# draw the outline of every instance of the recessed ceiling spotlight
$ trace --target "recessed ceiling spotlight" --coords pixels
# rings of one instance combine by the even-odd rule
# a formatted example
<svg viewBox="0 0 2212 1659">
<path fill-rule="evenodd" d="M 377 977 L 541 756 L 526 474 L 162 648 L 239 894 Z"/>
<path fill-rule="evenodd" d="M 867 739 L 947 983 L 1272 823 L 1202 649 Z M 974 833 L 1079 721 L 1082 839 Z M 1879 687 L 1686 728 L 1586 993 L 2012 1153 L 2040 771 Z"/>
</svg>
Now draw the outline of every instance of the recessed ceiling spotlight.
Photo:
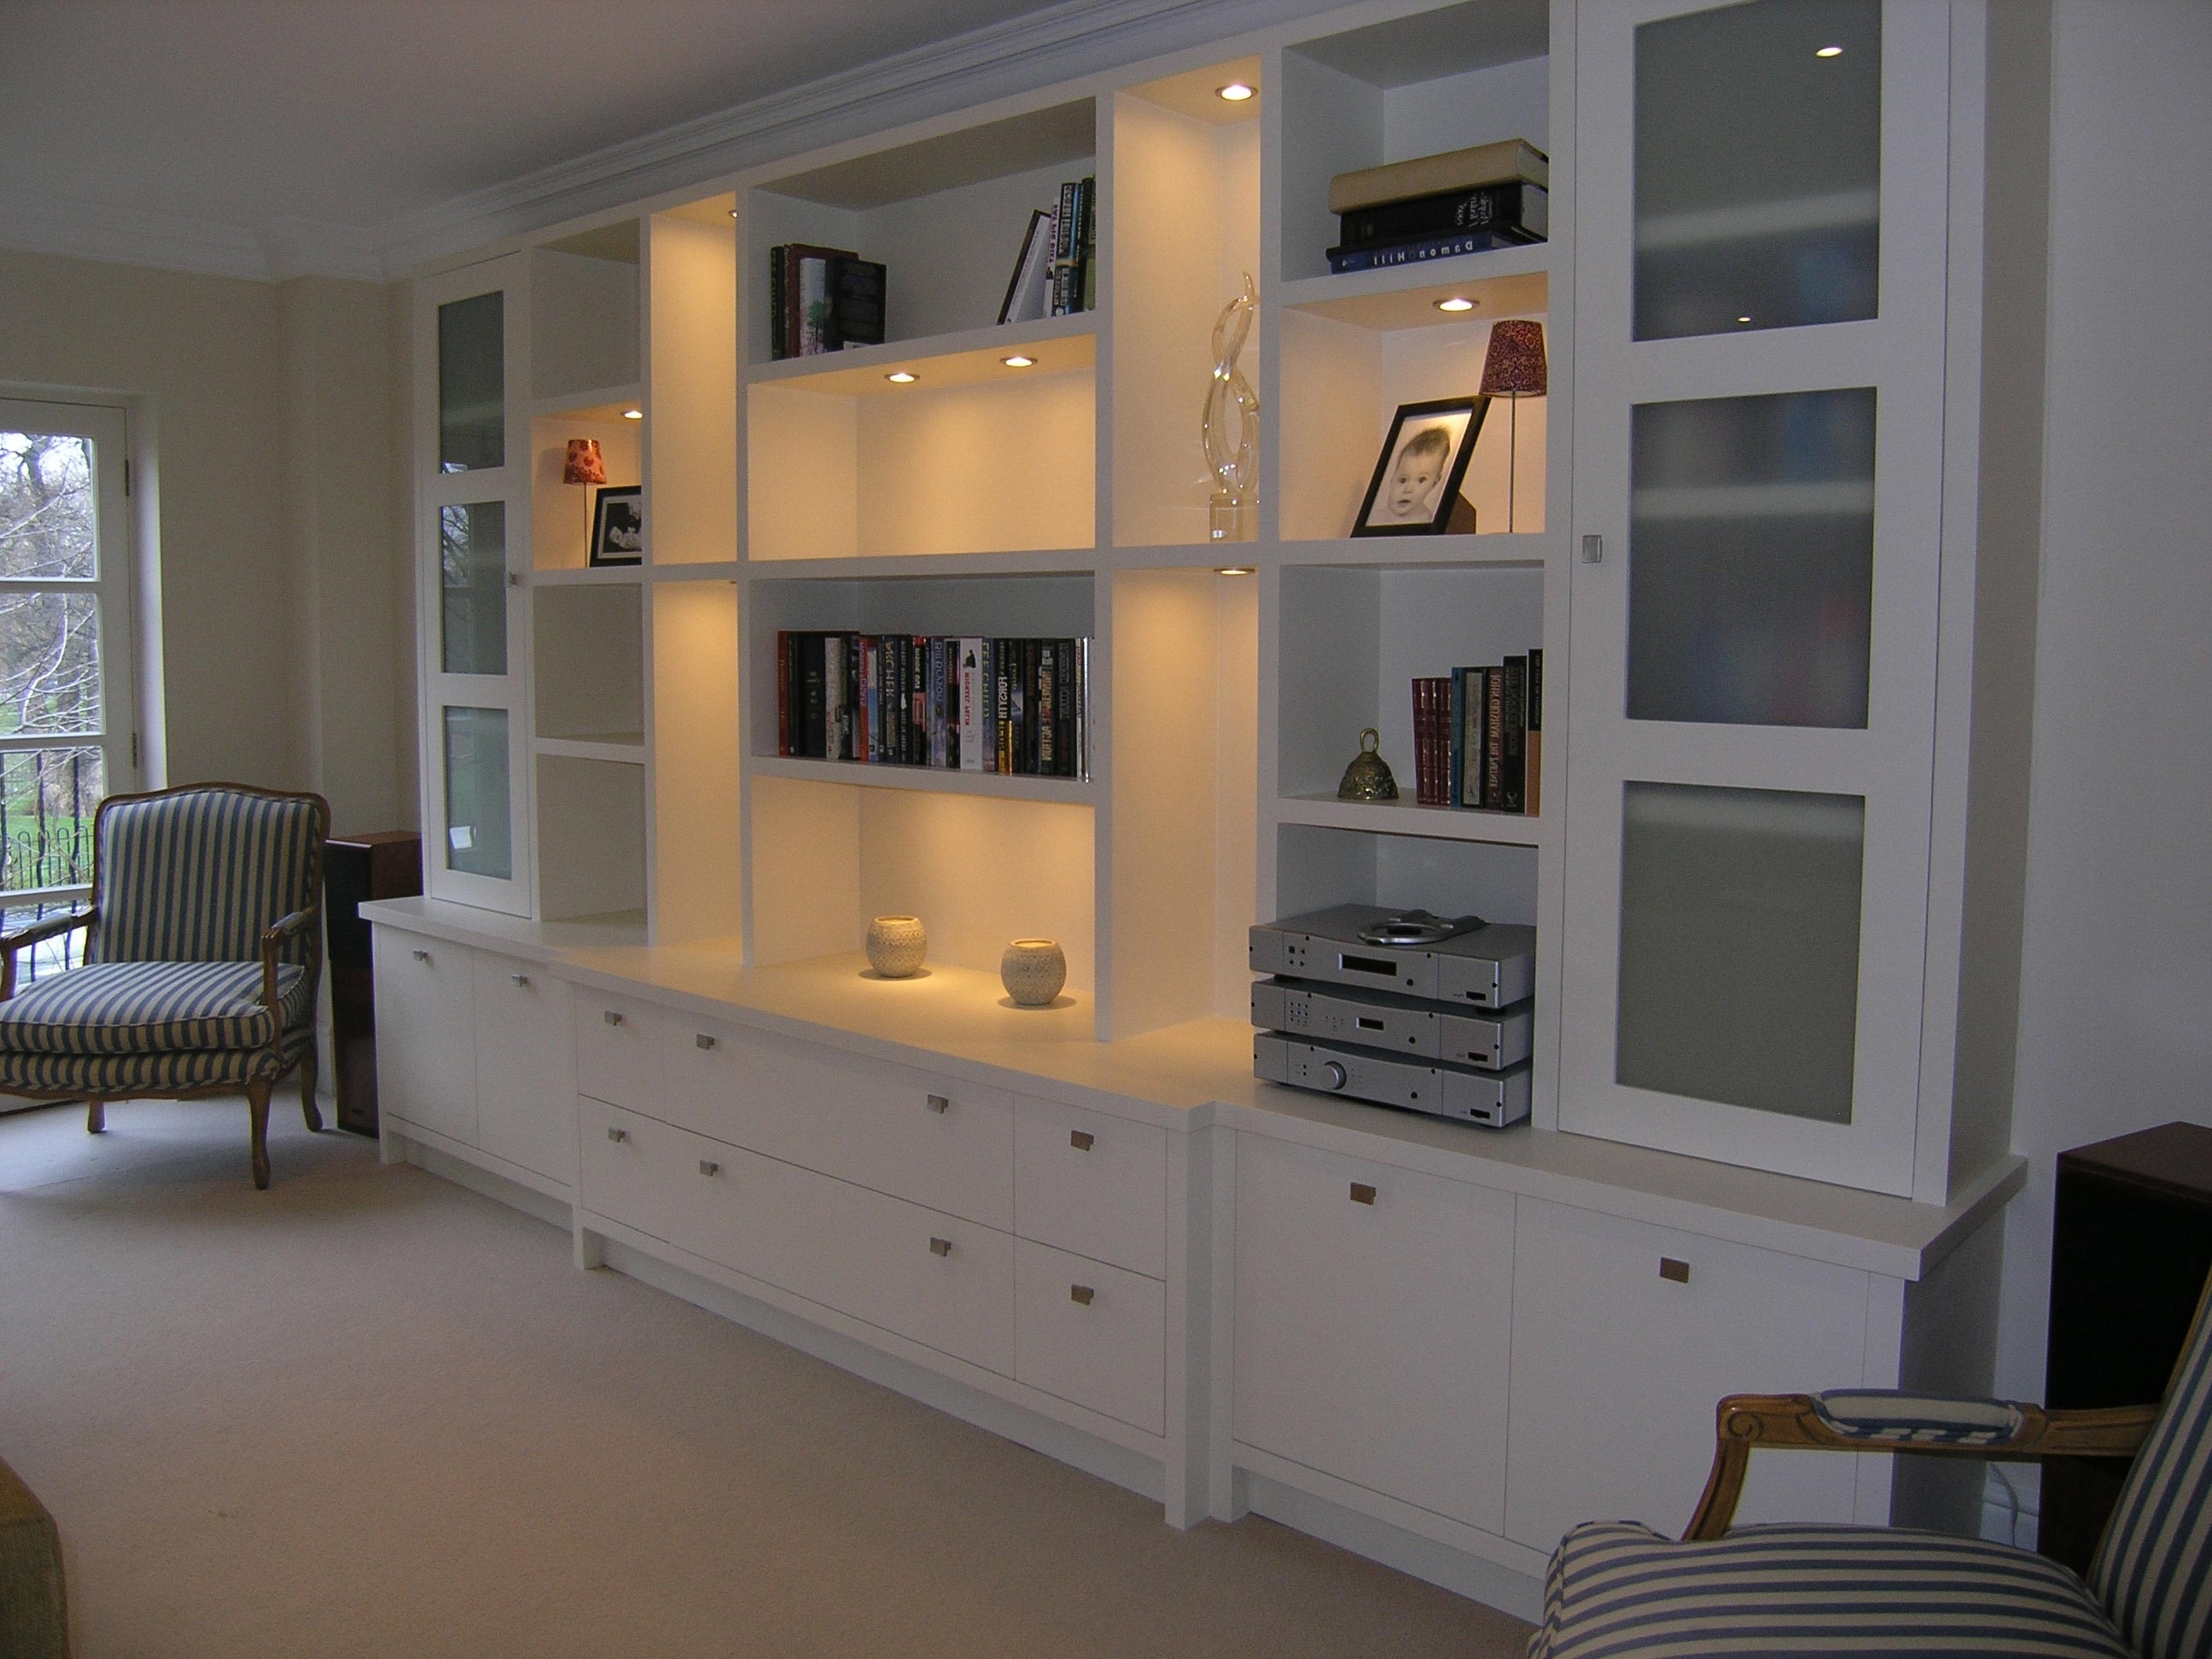
<svg viewBox="0 0 2212 1659">
<path fill-rule="evenodd" d="M 918 377 L 911 372 L 902 369 L 888 373 L 884 378 L 891 383 L 902 385 L 915 383 Z"/>
<path fill-rule="evenodd" d="M 738 219 L 740 216 L 738 209 L 733 208 L 728 210 L 729 216 L 733 220 Z"/>
<path fill-rule="evenodd" d="M 1752 317 L 1747 314 L 1738 316 L 1735 320 L 1740 325 L 1749 325 L 1752 321 Z"/>
<path fill-rule="evenodd" d="M 1033 366 L 1036 361 L 1033 357 L 1018 353 L 1001 358 L 1002 364 L 1010 368 L 1021 368 Z"/>
<path fill-rule="evenodd" d="M 1476 301 L 1464 296 L 1455 295 L 1434 301 L 1435 307 L 1440 311 L 1451 313 L 1463 313 L 1475 308 Z"/>
<path fill-rule="evenodd" d="M 1247 566 L 1228 566 L 1216 568 L 1216 574 L 1220 576 L 1228 577 L 1247 576 L 1255 574 L 1255 568 Z"/>
<path fill-rule="evenodd" d="M 622 417 L 627 420 L 641 421 L 645 415 L 641 408 L 631 407 L 622 410 Z"/>
<path fill-rule="evenodd" d="M 1255 89 L 1249 84 L 1242 82 L 1233 82 L 1216 89 L 1218 95 L 1225 101 L 1238 102 L 1248 100 L 1255 95 Z"/>
<path fill-rule="evenodd" d="M 1821 58 L 1833 58 L 1843 55 L 1844 48 L 1838 45 L 1828 45 L 1817 49 L 1814 55 Z"/>
</svg>

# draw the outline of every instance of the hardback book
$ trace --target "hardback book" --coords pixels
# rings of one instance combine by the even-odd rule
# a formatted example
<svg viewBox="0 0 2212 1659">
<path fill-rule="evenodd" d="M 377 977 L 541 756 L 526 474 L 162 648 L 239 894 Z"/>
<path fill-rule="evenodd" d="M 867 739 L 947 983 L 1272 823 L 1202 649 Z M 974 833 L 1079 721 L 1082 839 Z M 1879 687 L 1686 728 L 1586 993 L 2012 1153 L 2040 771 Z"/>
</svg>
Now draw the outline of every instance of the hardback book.
<svg viewBox="0 0 2212 1659">
<path fill-rule="evenodd" d="M 797 243 L 782 245 L 781 313 L 783 319 L 783 357 L 810 355 L 830 349 L 826 343 L 831 334 L 830 264 L 833 260 L 858 258 L 852 251 Z"/>
<path fill-rule="evenodd" d="M 1463 725 L 1459 737 L 1462 749 L 1462 783 L 1458 804 L 1463 807 L 1478 808 L 1487 806 L 1484 760 L 1488 706 L 1488 669 L 1481 667 L 1466 669 Z"/>
<path fill-rule="evenodd" d="M 1057 216 L 1049 210 L 1034 210 L 997 319 L 1000 324 L 1037 320 L 1046 316 L 1049 296 L 1049 280 Z"/>
<path fill-rule="evenodd" d="M 1340 243 L 1349 249 L 1487 228 L 1500 228 L 1526 232 L 1532 240 L 1543 240 L 1548 230 L 1548 192 L 1542 186 L 1515 182 L 1377 204 L 1340 216 Z"/>
<path fill-rule="evenodd" d="M 933 636 L 928 642 L 929 765 L 941 769 L 947 766 L 948 727 L 945 717 L 945 639 Z"/>
<path fill-rule="evenodd" d="M 1330 183 L 1328 204 L 1329 212 L 1341 215 L 1380 204 L 1520 180 L 1548 186 L 1548 158 L 1524 140 L 1511 139 L 1337 174 Z"/>
<path fill-rule="evenodd" d="M 1420 805 L 1446 805 L 1449 800 L 1449 735 L 1447 726 L 1450 682 L 1447 677 L 1421 677 L 1411 681 L 1415 735 L 1416 800 Z"/>
<path fill-rule="evenodd" d="M 769 295 L 772 357 L 779 361 L 790 356 L 786 325 L 786 245 L 775 245 L 769 250 Z"/>
<path fill-rule="evenodd" d="M 826 637 L 819 633 L 805 633 L 799 635 L 799 647 L 801 681 L 801 755 L 820 759 L 825 756 L 826 686 L 824 667 Z"/>
<path fill-rule="evenodd" d="M 1455 806 L 1462 805 L 1465 746 L 1464 738 L 1467 697 L 1467 677 L 1474 671 L 1466 667 L 1456 667 L 1450 675 L 1447 715 L 1448 769 L 1447 799 Z"/>
<path fill-rule="evenodd" d="M 1528 670 L 1524 706 L 1525 711 L 1525 811 L 1533 816 L 1540 811 L 1541 750 L 1543 685 L 1543 651 L 1534 647 L 1528 653 Z"/>
<path fill-rule="evenodd" d="M 979 771 L 983 769 L 984 746 L 981 737 L 980 696 L 982 667 L 981 639 L 964 636 L 957 641 L 957 766 L 961 770 Z"/>
<path fill-rule="evenodd" d="M 1002 637 L 995 641 L 994 655 L 994 749 L 996 760 L 995 770 L 1001 775 L 1012 774 L 1014 711 L 1012 642 Z"/>
<path fill-rule="evenodd" d="M 1484 805 L 1491 810 L 1504 810 L 1504 672 L 1501 665 L 1485 669 L 1486 711 L 1484 721 Z"/>
<path fill-rule="evenodd" d="M 887 270 L 883 264 L 852 257 L 837 257 L 828 264 L 830 306 L 830 350 L 885 342 Z"/>
<path fill-rule="evenodd" d="M 845 750 L 843 653 L 847 637 L 831 634 L 823 638 L 823 680 L 824 709 L 823 758 L 833 759 L 848 758 Z"/>
<path fill-rule="evenodd" d="M 1525 655 L 1505 656 L 1501 670 L 1500 726 L 1501 781 L 1498 805 L 1502 811 L 1525 812 L 1525 693 L 1528 662 Z"/>
<path fill-rule="evenodd" d="M 1036 696 L 1037 770 L 1042 775 L 1058 775 L 1057 721 L 1057 675 L 1058 641 L 1046 639 L 1037 644 L 1037 693 Z"/>
<path fill-rule="evenodd" d="M 1360 246 L 1336 246 L 1326 251 L 1332 275 L 1407 264 L 1522 245 L 1543 239 L 1500 228 L 1456 232 L 1401 241 Z"/>
<path fill-rule="evenodd" d="M 790 633 L 787 630 L 780 630 L 777 636 L 776 683 L 778 693 L 778 719 L 777 754 L 781 758 L 793 756 L 791 722 L 793 699 L 791 696 L 793 663 Z"/>
</svg>

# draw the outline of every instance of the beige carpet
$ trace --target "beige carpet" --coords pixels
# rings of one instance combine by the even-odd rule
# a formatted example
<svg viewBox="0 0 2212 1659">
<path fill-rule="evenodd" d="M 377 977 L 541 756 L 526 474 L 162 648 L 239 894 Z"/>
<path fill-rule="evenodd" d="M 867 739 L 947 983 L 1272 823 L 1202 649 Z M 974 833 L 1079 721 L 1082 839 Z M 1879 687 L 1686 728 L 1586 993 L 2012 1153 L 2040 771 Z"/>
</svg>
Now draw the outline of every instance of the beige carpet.
<svg viewBox="0 0 2212 1659">
<path fill-rule="evenodd" d="M 281 1101 L 270 1192 L 250 1188 L 242 1103 L 112 1106 L 107 1135 L 88 1138 L 74 1108 L 0 1116 L 0 1449 L 56 1515 L 64 1540 L 78 1659 L 170 1659 L 173 1656 L 1518 1656 L 1525 1626 L 1261 1519 L 1174 1533 L 1153 1504 L 817 1362 L 613 1273 L 575 1273 L 566 1235 L 413 1169 L 380 1169 L 368 1142 L 334 1133 L 310 1138 Z"/>
</svg>

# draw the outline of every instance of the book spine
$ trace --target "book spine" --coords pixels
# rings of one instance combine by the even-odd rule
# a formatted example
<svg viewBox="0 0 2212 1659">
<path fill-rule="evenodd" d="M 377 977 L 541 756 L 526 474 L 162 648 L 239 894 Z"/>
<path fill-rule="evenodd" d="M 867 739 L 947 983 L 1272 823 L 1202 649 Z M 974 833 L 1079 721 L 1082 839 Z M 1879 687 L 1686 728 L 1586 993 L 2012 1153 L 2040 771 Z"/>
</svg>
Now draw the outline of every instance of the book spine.
<svg viewBox="0 0 2212 1659">
<path fill-rule="evenodd" d="M 1449 677 L 1447 715 L 1448 776 L 1447 800 L 1455 806 L 1463 805 L 1465 741 L 1464 737 L 1467 668 L 1455 668 Z"/>
<path fill-rule="evenodd" d="M 1078 641 L 1074 697 L 1076 776 L 1087 781 L 1091 775 L 1090 743 L 1091 739 L 1090 702 L 1091 665 L 1091 639 L 1085 637 Z"/>
<path fill-rule="evenodd" d="M 861 757 L 863 752 L 860 745 L 860 637 L 856 635 L 844 635 L 843 667 L 846 715 L 842 751 L 842 757 L 849 761 Z"/>
<path fill-rule="evenodd" d="M 1527 244 L 1532 238 L 1497 229 L 1463 232 L 1370 246 L 1330 248 L 1327 256 L 1332 274 L 1338 274 L 1406 264 Z"/>
<path fill-rule="evenodd" d="M 1351 248 L 1489 228 L 1510 229 L 1540 237 L 1548 227 L 1547 193 L 1540 187 L 1516 182 L 1378 204 L 1340 216 L 1340 242 Z"/>
<path fill-rule="evenodd" d="M 769 300 L 772 357 L 780 361 L 789 355 L 785 312 L 786 300 L 785 245 L 777 245 L 769 250 Z"/>
<path fill-rule="evenodd" d="M 795 357 L 802 353 L 799 263 L 799 251 L 796 245 L 784 245 L 782 261 L 782 309 L 786 357 Z"/>
<path fill-rule="evenodd" d="M 1505 657 L 1502 668 L 1501 726 L 1501 810 L 1525 813 L 1525 697 L 1527 657 L 1514 655 Z"/>
<path fill-rule="evenodd" d="M 1055 702 L 1060 724 L 1057 752 L 1060 758 L 1060 775 L 1072 779 L 1080 775 L 1078 759 L 1076 700 L 1078 696 L 1077 641 L 1073 639 L 1061 639 L 1058 655 L 1059 678 Z"/>
<path fill-rule="evenodd" d="M 826 688 L 824 682 L 825 636 L 816 633 L 801 634 L 799 642 L 802 691 L 800 751 L 805 757 L 823 758 L 825 754 Z"/>
<path fill-rule="evenodd" d="M 1038 647 L 1037 728 L 1038 732 L 1038 773 L 1048 776 L 1059 776 L 1057 678 L 1059 652 L 1057 640 L 1040 641 Z"/>
<path fill-rule="evenodd" d="M 1421 805 L 1443 805 L 1449 803 L 1449 678 L 1443 677 L 1425 677 L 1417 682 L 1417 801 Z"/>
<path fill-rule="evenodd" d="M 777 754 L 781 758 L 791 757 L 792 665 L 791 638 L 788 630 L 779 630 L 776 641 Z"/>
<path fill-rule="evenodd" d="M 836 635 L 826 635 L 823 643 L 824 759 L 840 759 L 843 734 L 843 682 L 842 662 L 843 636 Z"/>
<path fill-rule="evenodd" d="M 1503 778 L 1503 701 L 1504 674 L 1502 666 L 1492 666 L 1486 670 L 1485 765 L 1485 805 L 1493 810 L 1504 810 Z"/>
<path fill-rule="evenodd" d="M 799 263 L 799 356 L 819 355 L 831 349 L 830 339 L 831 309 L 828 282 L 829 260 L 823 256 L 811 254 L 802 256 Z"/>
<path fill-rule="evenodd" d="M 1000 637 L 994 644 L 994 749 L 996 771 L 1003 775 L 1013 773 L 1012 719 L 1013 703 L 1011 641 Z"/>
<path fill-rule="evenodd" d="M 1548 185 L 1548 158 L 1524 140 L 1514 139 L 1395 162 L 1336 175 L 1329 183 L 1328 210 L 1339 215 L 1379 204 L 1476 188 L 1522 179 L 1538 185 Z"/>
<path fill-rule="evenodd" d="M 946 765 L 947 729 L 945 716 L 945 640 L 932 636 L 928 643 L 929 766 L 942 769 Z"/>
<path fill-rule="evenodd" d="M 1479 667 L 1469 670 L 1468 683 L 1467 767 L 1469 779 L 1464 804 L 1480 810 L 1492 805 L 1487 793 L 1486 757 L 1487 750 L 1489 669 Z"/>
<path fill-rule="evenodd" d="M 1543 653 L 1541 648 L 1532 648 L 1528 656 L 1528 668 L 1525 702 L 1525 811 L 1534 816 L 1540 812 L 1542 732 Z"/>
</svg>

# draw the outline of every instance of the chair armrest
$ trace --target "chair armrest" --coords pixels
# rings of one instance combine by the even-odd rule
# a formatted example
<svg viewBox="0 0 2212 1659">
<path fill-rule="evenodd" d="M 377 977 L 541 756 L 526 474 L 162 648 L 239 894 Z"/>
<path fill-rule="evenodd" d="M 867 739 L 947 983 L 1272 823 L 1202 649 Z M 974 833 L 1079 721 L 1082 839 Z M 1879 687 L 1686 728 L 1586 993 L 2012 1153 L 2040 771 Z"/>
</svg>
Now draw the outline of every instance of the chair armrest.
<svg viewBox="0 0 2212 1659">
<path fill-rule="evenodd" d="M 264 931 L 260 942 L 263 972 L 262 1005 L 274 1010 L 280 1005 L 277 988 L 279 956 L 288 940 L 319 920 L 319 910 L 311 908 L 293 912 L 279 920 Z"/>
<path fill-rule="evenodd" d="M 1871 1391 L 1843 1391 L 1824 1395 L 1735 1395 L 1723 1399 L 1717 1408 L 1716 1457 L 1705 1490 L 1685 1540 L 1711 1540 L 1724 1535 L 1732 1522 L 1753 1446 L 1878 1453 L 1900 1452 L 2032 1460 L 2069 1455 L 2127 1457 L 2137 1451 L 2160 1413 L 2158 1405 L 2051 1411 L 2030 1403 Z"/>
<path fill-rule="evenodd" d="M 17 951 L 90 925 L 96 919 L 96 907 L 88 906 L 82 909 L 45 919 L 15 933 L 0 937 L 0 1000 L 9 1000 L 14 994 Z"/>
</svg>

